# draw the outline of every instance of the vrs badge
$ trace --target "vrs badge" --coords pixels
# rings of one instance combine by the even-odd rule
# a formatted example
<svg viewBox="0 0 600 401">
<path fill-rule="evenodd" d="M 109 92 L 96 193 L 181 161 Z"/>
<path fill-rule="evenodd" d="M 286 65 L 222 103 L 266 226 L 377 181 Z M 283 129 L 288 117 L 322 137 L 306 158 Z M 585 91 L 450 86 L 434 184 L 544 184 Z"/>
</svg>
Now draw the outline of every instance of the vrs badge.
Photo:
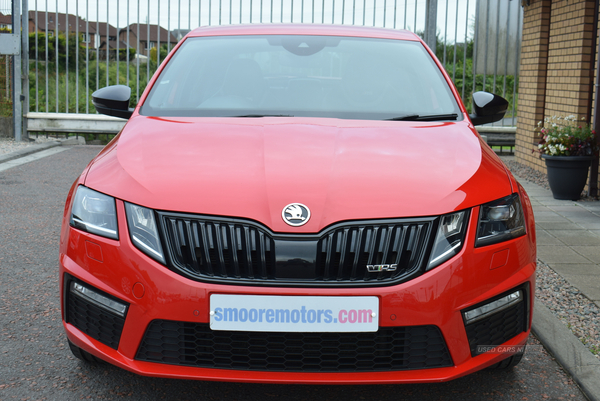
<svg viewBox="0 0 600 401">
<path fill-rule="evenodd" d="M 383 264 L 379 265 L 366 265 L 368 272 L 394 271 L 397 269 L 397 264 Z"/>
<path fill-rule="evenodd" d="M 282 213 L 282 218 L 288 225 L 293 226 L 301 226 L 307 223 L 310 218 L 310 210 L 305 205 L 298 203 L 293 203 L 284 207 Z"/>
</svg>

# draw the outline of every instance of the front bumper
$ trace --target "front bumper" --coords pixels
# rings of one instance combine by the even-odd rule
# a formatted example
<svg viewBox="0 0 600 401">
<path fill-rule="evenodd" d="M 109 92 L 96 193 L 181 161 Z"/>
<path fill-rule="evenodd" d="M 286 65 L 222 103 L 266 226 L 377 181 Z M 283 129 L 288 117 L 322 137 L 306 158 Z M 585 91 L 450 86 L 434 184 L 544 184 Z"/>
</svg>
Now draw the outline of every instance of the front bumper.
<svg viewBox="0 0 600 401">
<path fill-rule="evenodd" d="M 494 245 L 473 249 L 476 220 L 471 219 L 465 246 L 455 258 L 412 280 L 395 286 L 368 288 L 292 288 L 235 286 L 197 282 L 178 275 L 139 252 L 131 243 L 125 225 L 120 225 L 119 242 L 82 232 L 67 225 L 63 227 L 60 266 L 64 324 L 69 340 L 79 347 L 117 366 L 142 375 L 176 378 L 249 382 L 292 383 L 364 383 L 437 382 L 457 378 L 498 362 L 510 354 L 489 352 L 477 355 L 473 345 L 500 345 L 496 344 L 473 344 L 473 334 L 467 334 L 463 312 L 519 288 L 523 290 L 523 315 L 514 322 L 496 319 L 491 328 L 495 335 L 479 337 L 492 341 L 501 337 L 503 345 L 521 346 L 526 343 L 530 328 L 535 274 L 535 247 L 531 235 Z M 209 323 L 209 299 L 212 294 L 323 296 L 376 296 L 379 300 L 379 327 L 392 329 L 431 326 L 439 329 L 450 357 L 450 365 L 425 369 L 411 368 L 396 370 L 375 369 L 357 372 L 256 370 L 231 366 L 227 368 L 208 368 L 161 362 L 142 361 L 140 347 L 152 322 L 179 322 L 200 327 Z M 80 324 L 68 317 L 68 286 L 71 278 L 128 305 L 125 319 L 116 344 L 99 340 Z M 123 203 L 117 201 L 118 221 L 125 221 Z M 505 342 L 501 334 L 516 324 L 510 337 Z"/>
</svg>

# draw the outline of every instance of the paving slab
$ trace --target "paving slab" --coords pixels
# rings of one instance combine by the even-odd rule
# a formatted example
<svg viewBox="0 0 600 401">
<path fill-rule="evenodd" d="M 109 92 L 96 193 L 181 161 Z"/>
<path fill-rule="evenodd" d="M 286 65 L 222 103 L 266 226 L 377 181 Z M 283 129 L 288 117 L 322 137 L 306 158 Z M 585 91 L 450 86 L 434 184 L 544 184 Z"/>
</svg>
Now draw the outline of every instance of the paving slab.
<svg viewBox="0 0 600 401">
<path fill-rule="evenodd" d="M 564 277 L 564 275 L 585 275 L 595 277 L 600 277 L 600 266 L 597 264 L 566 264 L 556 263 L 552 265 L 552 269 L 559 274 Z"/>
<path fill-rule="evenodd" d="M 543 229 L 548 230 L 581 230 L 582 228 L 581 226 L 571 222 L 561 223 L 563 222 L 539 222 L 539 224 L 536 220 L 536 225 Z"/>
<path fill-rule="evenodd" d="M 571 246 L 571 250 L 572 249 L 579 254 L 587 258 L 594 263 L 599 266 L 598 270 L 599 278 L 600 280 L 600 247 L 594 246 L 576 245 L 578 246 Z"/>
<path fill-rule="evenodd" d="M 540 212 L 548 212 L 557 213 L 551 209 L 547 206 L 542 205 L 538 203 L 537 205 L 534 204 L 532 199 L 532 205 L 534 213 L 534 214 Z"/>
<path fill-rule="evenodd" d="M 593 218 L 595 219 L 590 218 L 589 220 L 583 221 L 573 221 L 573 223 L 578 225 L 589 232 L 591 230 L 600 230 L 600 217 Z M 595 233 L 592 234 L 596 235 Z"/>
<path fill-rule="evenodd" d="M 598 202 L 580 202 L 580 206 L 585 209 L 590 211 L 597 215 L 600 214 L 600 205 L 595 204 Z"/>
<path fill-rule="evenodd" d="M 600 238 L 587 230 L 583 229 L 565 229 L 563 230 L 560 229 L 552 231 L 552 235 L 560 239 L 565 245 L 572 246 L 596 246 L 600 247 Z"/>
<path fill-rule="evenodd" d="M 539 228 L 536 232 L 537 246 L 544 245 L 564 245 L 559 239 L 551 235 L 548 231 L 540 229 Z"/>
<path fill-rule="evenodd" d="M 536 197 L 536 200 L 540 202 L 542 204 L 548 206 L 562 206 L 567 205 L 572 201 L 559 200 L 555 199 L 551 196 L 539 196 L 541 197 Z"/>
<path fill-rule="evenodd" d="M 584 208 L 583 208 L 577 204 L 571 204 L 569 205 L 559 205 L 549 206 L 549 209 L 561 213 L 569 212 L 569 216 L 572 216 L 573 214 L 582 213 L 591 213 L 591 212 Z"/>
<path fill-rule="evenodd" d="M 534 215 L 536 223 L 540 223 L 544 222 L 545 223 L 549 222 L 556 223 L 572 223 L 568 219 L 555 212 L 550 211 L 538 212 L 534 211 Z"/>
<path fill-rule="evenodd" d="M 551 266 L 556 263 L 567 264 L 591 264 L 590 260 L 582 256 L 567 246 L 560 246 L 538 245 L 537 250 L 538 258 Z"/>
<path fill-rule="evenodd" d="M 580 209 L 579 211 L 573 212 L 554 212 L 559 215 L 568 219 L 573 222 L 579 223 L 580 222 L 593 220 L 597 220 L 598 216 L 585 209 Z"/>
</svg>

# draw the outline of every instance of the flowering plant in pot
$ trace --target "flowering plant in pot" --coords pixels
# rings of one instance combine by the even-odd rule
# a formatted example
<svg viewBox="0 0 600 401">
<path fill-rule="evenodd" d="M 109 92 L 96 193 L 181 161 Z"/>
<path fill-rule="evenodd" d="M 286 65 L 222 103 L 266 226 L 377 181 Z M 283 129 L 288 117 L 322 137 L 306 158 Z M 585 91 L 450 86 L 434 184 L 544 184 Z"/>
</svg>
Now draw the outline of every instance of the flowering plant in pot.
<svg viewBox="0 0 600 401">
<path fill-rule="evenodd" d="M 541 137 L 537 149 L 546 163 L 549 183 L 554 198 L 558 199 L 573 200 L 579 199 L 587 180 L 588 171 L 593 155 L 597 153 L 596 133 L 584 119 L 578 120 L 575 116 L 571 115 L 563 118 L 554 116 L 538 123 L 539 133 Z"/>
</svg>

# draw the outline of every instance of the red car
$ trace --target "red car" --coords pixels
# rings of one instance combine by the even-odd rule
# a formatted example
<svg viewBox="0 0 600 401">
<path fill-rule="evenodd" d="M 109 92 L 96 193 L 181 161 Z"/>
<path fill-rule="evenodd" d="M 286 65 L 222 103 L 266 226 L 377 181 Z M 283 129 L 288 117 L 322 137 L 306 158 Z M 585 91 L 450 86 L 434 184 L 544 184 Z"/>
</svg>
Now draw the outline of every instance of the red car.
<svg viewBox="0 0 600 401">
<path fill-rule="evenodd" d="M 474 93 L 474 113 L 469 116 L 455 88 L 439 62 L 418 36 L 410 32 L 358 27 L 310 25 L 257 25 L 198 28 L 181 41 L 162 64 L 134 109 L 129 109 L 130 88 L 122 86 L 105 87 L 92 95 L 98 112 L 130 119 L 118 136 L 91 162 L 73 186 L 67 198 L 60 242 L 60 275 L 63 322 L 73 354 L 86 361 L 102 360 L 141 375 L 190 379 L 282 383 L 382 383 L 447 381 L 493 365 L 503 369 L 519 363 L 530 331 L 536 263 L 534 218 L 528 195 L 473 127 L 503 118 L 508 102 L 492 93 Z"/>
</svg>

